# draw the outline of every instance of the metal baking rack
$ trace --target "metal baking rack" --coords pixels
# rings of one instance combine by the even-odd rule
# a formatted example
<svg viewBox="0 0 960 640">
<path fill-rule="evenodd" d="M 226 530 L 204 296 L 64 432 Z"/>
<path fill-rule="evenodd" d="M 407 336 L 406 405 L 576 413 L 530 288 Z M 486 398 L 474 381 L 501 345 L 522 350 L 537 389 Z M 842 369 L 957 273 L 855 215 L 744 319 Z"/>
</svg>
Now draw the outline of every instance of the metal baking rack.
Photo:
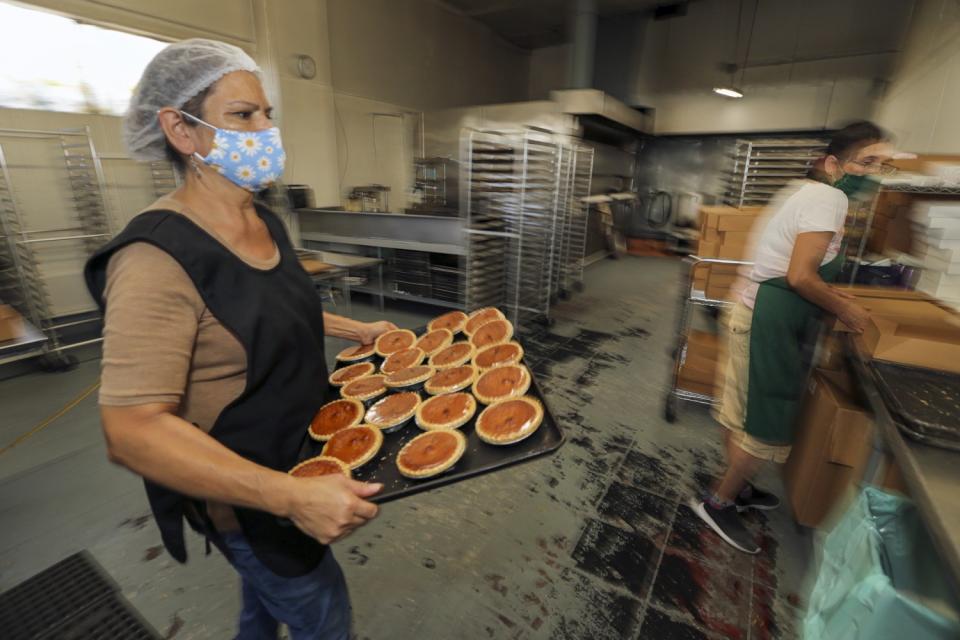
<svg viewBox="0 0 960 640">
<path fill-rule="evenodd" d="M 504 307 L 513 323 L 519 326 L 532 320 L 550 323 L 551 303 L 582 282 L 583 256 L 585 251 L 587 210 L 581 201 L 589 192 L 592 172 L 593 152 L 547 130 L 532 127 L 514 131 L 487 131 L 465 130 L 462 140 L 461 167 L 465 175 L 461 182 L 468 240 L 466 308 L 473 309 L 488 306 Z"/>
<path fill-rule="evenodd" d="M 726 187 L 723 197 L 723 203 L 740 208 L 746 206 L 760 206 L 765 204 L 791 180 L 805 177 L 815 159 L 823 155 L 828 142 L 821 139 L 741 139 L 736 141 L 730 160 L 730 168 L 725 179 Z"/>
<path fill-rule="evenodd" d="M 562 235 L 563 241 L 561 249 L 561 291 L 568 292 L 572 289 L 581 290 L 583 286 L 583 275 L 588 223 L 589 205 L 583 200 L 591 194 L 594 157 L 594 149 L 582 146 L 573 146 L 572 151 L 572 164 L 568 188 L 570 195 L 567 200 L 566 228 Z"/>
<path fill-rule="evenodd" d="M 38 249 L 42 248 L 80 245 L 87 256 L 112 237 L 112 226 L 104 204 L 102 167 L 88 127 L 76 129 L 49 130 L 0 129 L 0 138 L 56 145 L 62 156 L 72 206 L 76 219 L 75 226 L 50 229 L 30 228 L 17 204 L 10 175 L 10 167 L 31 169 L 31 165 L 12 165 L 0 149 L 0 172 L 3 178 L 1 214 L 3 241 L 0 245 L 0 266 L 2 273 L 0 296 L 15 307 L 26 319 L 42 331 L 46 338 L 40 348 L 46 357 L 45 366 L 54 369 L 69 366 L 72 360 L 63 353 L 69 349 L 98 342 L 100 338 L 69 343 L 63 341 L 62 332 L 75 326 L 97 322 L 101 319 L 97 313 L 84 313 L 64 318 L 56 317 L 44 277 Z"/>
</svg>

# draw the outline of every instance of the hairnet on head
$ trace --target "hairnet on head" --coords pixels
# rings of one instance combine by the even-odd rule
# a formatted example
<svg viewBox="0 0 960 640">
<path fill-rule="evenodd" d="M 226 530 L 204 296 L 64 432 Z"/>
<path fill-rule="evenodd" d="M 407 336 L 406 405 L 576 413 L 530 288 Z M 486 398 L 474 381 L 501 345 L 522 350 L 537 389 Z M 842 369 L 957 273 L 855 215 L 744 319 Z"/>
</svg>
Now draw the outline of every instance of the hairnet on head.
<svg viewBox="0 0 960 640">
<path fill-rule="evenodd" d="M 227 74 L 236 71 L 247 71 L 259 74 L 259 68 L 252 58 L 238 47 L 217 41 L 205 39 L 189 39 L 169 45 L 158 53 L 147 66 L 133 95 L 123 125 L 123 137 L 128 151 L 134 159 L 146 161 L 165 159 L 165 137 L 158 120 L 157 113 L 163 107 L 180 108 L 189 100 Z"/>
</svg>

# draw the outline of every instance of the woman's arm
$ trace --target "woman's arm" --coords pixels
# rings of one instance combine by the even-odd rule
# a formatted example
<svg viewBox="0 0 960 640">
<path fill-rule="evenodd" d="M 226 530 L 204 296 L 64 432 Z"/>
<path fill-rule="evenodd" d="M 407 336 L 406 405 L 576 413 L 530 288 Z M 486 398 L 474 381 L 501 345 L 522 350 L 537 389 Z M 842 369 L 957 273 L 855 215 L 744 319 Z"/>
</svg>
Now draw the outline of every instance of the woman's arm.
<svg viewBox="0 0 960 640">
<path fill-rule="evenodd" d="M 854 301 L 836 292 L 819 276 L 819 269 L 833 236 L 833 232 L 811 232 L 798 234 L 791 257 L 786 278 L 789 285 L 800 295 L 812 303 L 835 315 L 853 330 L 859 333 L 863 331 L 869 318 L 867 312 Z"/>
<path fill-rule="evenodd" d="M 363 344 L 372 344 L 376 338 L 387 331 L 398 328 L 392 322 L 384 321 L 366 323 L 330 313 L 324 312 L 325 335 L 351 340 Z"/>
<path fill-rule="evenodd" d="M 212 500 L 238 506 L 254 508 L 291 519 L 301 530 L 325 544 L 341 538 L 377 515 L 377 506 L 363 499 L 380 492 L 381 485 L 358 482 L 339 475 L 314 478 L 298 478 L 255 464 L 232 451 L 201 430 L 173 414 L 175 407 L 163 404 L 147 404 L 129 407 L 101 406 L 101 416 L 110 460 L 152 481 L 194 498 Z"/>
</svg>

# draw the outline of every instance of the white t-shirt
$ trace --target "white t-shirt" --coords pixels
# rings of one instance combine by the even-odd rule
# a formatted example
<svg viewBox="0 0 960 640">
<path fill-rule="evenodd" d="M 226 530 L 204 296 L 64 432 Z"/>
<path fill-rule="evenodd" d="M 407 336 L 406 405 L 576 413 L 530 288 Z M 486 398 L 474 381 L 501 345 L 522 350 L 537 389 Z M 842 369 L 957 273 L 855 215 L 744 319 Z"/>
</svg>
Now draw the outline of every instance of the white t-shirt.
<svg viewBox="0 0 960 640">
<path fill-rule="evenodd" d="M 753 309 L 760 282 L 786 276 L 798 233 L 829 232 L 834 234 L 821 264 L 826 264 L 836 257 L 840 250 L 848 207 L 848 197 L 840 190 L 820 182 L 803 180 L 790 183 L 771 203 L 755 227 L 760 230 L 746 259 L 754 263 L 752 268 L 744 268 L 738 286 L 742 302 L 749 308 Z"/>
</svg>

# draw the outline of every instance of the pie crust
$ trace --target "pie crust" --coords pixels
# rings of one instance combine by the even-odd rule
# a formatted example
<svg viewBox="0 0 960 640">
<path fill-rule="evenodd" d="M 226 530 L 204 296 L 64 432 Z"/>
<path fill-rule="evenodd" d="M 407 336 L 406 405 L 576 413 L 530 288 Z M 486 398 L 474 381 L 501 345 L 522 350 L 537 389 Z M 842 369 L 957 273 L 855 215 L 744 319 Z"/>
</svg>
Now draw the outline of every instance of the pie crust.
<svg viewBox="0 0 960 640">
<path fill-rule="evenodd" d="M 415 347 L 401 350 L 389 355 L 381 365 L 381 372 L 388 375 L 421 364 L 425 357 L 423 350 Z"/>
<path fill-rule="evenodd" d="M 501 311 L 494 307 L 487 307 L 473 311 L 469 316 L 463 330 L 468 336 L 472 336 L 477 330 L 485 324 L 494 320 L 501 320 L 506 318 Z"/>
<path fill-rule="evenodd" d="M 448 368 L 438 371 L 425 383 L 424 388 L 427 393 L 432 395 L 436 395 L 460 391 L 469 387 L 475 382 L 477 374 L 476 368 L 471 365 L 460 365 L 462 366 Z"/>
<path fill-rule="evenodd" d="M 336 433 L 344 429 L 352 427 L 360 423 L 364 416 L 364 407 L 360 401 L 352 399 L 338 399 L 323 405 L 315 415 L 308 428 L 309 435 L 314 439 L 320 441 L 327 441 Z"/>
<path fill-rule="evenodd" d="M 322 455 L 337 458 L 346 464 L 351 470 L 359 467 L 372 459 L 381 448 L 383 441 L 383 435 L 379 429 L 366 425 L 358 425 L 338 432 L 323 446 Z"/>
<path fill-rule="evenodd" d="M 512 398 L 523 396 L 528 391 L 531 384 L 531 376 L 527 368 L 521 365 L 505 365 L 487 370 L 479 375 L 473 386 L 473 392 L 477 399 L 488 405 Z"/>
<path fill-rule="evenodd" d="M 298 477 L 316 477 L 341 473 L 350 479 L 351 475 L 349 467 L 342 461 L 336 458 L 327 456 L 318 456 L 303 461 L 298 464 L 289 471 L 289 474 Z"/>
<path fill-rule="evenodd" d="M 472 358 L 476 351 L 475 347 L 471 344 L 467 342 L 457 342 L 434 354 L 429 360 L 429 364 L 438 369 L 444 369 L 459 366 L 468 363 Z"/>
<path fill-rule="evenodd" d="M 385 382 L 386 386 L 390 388 L 401 389 L 409 387 L 415 387 L 429 380 L 435 373 L 435 369 L 427 365 L 420 365 L 401 370 L 386 377 Z"/>
<path fill-rule="evenodd" d="M 454 335 L 461 332 L 468 319 L 468 315 L 461 311 L 451 311 L 432 320 L 428 325 L 428 330 L 431 331 L 442 328 L 449 330 Z"/>
<path fill-rule="evenodd" d="M 507 445 L 517 443 L 533 434 L 542 424 L 544 413 L 542 404 L 535 398 L 528 396 L 524 396 L 497 403 L 486 408 L 477 419 L 475 430 L 479 438 L 488 444 L 499 445 Z"/>
<path fill-rule="evenodd" d="M 441 430 L 422 433 L 408 442 L 397 454 L 396 464 L 401 474 L 409 478 L 420 479 L 438 475 L 451 468 L 462 456 L 466 449 L 466 437 L 460 432 L 456 430 Z"/>
<path fill-rule="evenodd" d="M 385 357 L 399 351 L 413 347 L 416 340 L 416 336 L 412 331 L 405 329 L 396 329 L 384 333 L 379 336 L 375 343 L 375 350 L 378 355 Z"/>
<path fill-rule="evenodd" d="M 374 426 L 382 430 L 390 430 L 400 427 L 415 415 L 421 401 L 418 393 L 409 391 L 389 395 L 372 405 L 366 415 L 366 421 L 369 426 Z"/>
<path fill-rule="evenodd" d="M 477 403 L 473 396 L 468 393 L 461 392 L 434 396 L 423 402 L 418 408 L 416 414 L 416 421 L 418 426 L 425 431 L 448 429 L 456 429 L 467 423 L 476 413 Z"/>
<path fill-rule="evenodd" d="M 524 351 L 521 345 L 517 342 L 507 342 L 502 344 L 492 345 L 479 349 L 473 360 L 474 365 L 483 371 L 494 367 L 520 363 L 524 355 Z"/>
<path fill-rule="evenodd" d="M 375 355 L 375 344 L 359 345 L 346 348 L 337 354 L 336 360 L 343 362 L 355 362 L 369 359 Z"/>
<path fill-rule="evenodd" d="M 513 335 L 513 327 L 509 320 L 494 320 L 485 324 L 474 332 L 470 339 L 470 341 L 478 350 L 488 346 L 509 342 Z"/>
<path fill-rule="evenodd" d="M 426 356 L 430 356 L 448 346 L 453 342 L 453 334 L 450 330 L 443 328 L 430 330 L 418 339 L 415 346 L 423 350 Z"/>
<path fill-rule="evenodd" d="M 341 386 L 358 379 L 371 375 L 376 371 L 376 366 L 371 362 L 360 362 L 362 363 L 352 364 L 335 370 L 329 377 L 329 383 L 334 386 Z"/>
<path fill-rule="evenodd" d="M 387 385 L 385 384 L 386 376 L 379 374 L 375 374 L 354 380 L 342 387 L 340 392 L 342 397 L 346 399 L 354 399 L 362 402 L 366 402 L 386 393 L 387 389 Z"/>
</svg>

